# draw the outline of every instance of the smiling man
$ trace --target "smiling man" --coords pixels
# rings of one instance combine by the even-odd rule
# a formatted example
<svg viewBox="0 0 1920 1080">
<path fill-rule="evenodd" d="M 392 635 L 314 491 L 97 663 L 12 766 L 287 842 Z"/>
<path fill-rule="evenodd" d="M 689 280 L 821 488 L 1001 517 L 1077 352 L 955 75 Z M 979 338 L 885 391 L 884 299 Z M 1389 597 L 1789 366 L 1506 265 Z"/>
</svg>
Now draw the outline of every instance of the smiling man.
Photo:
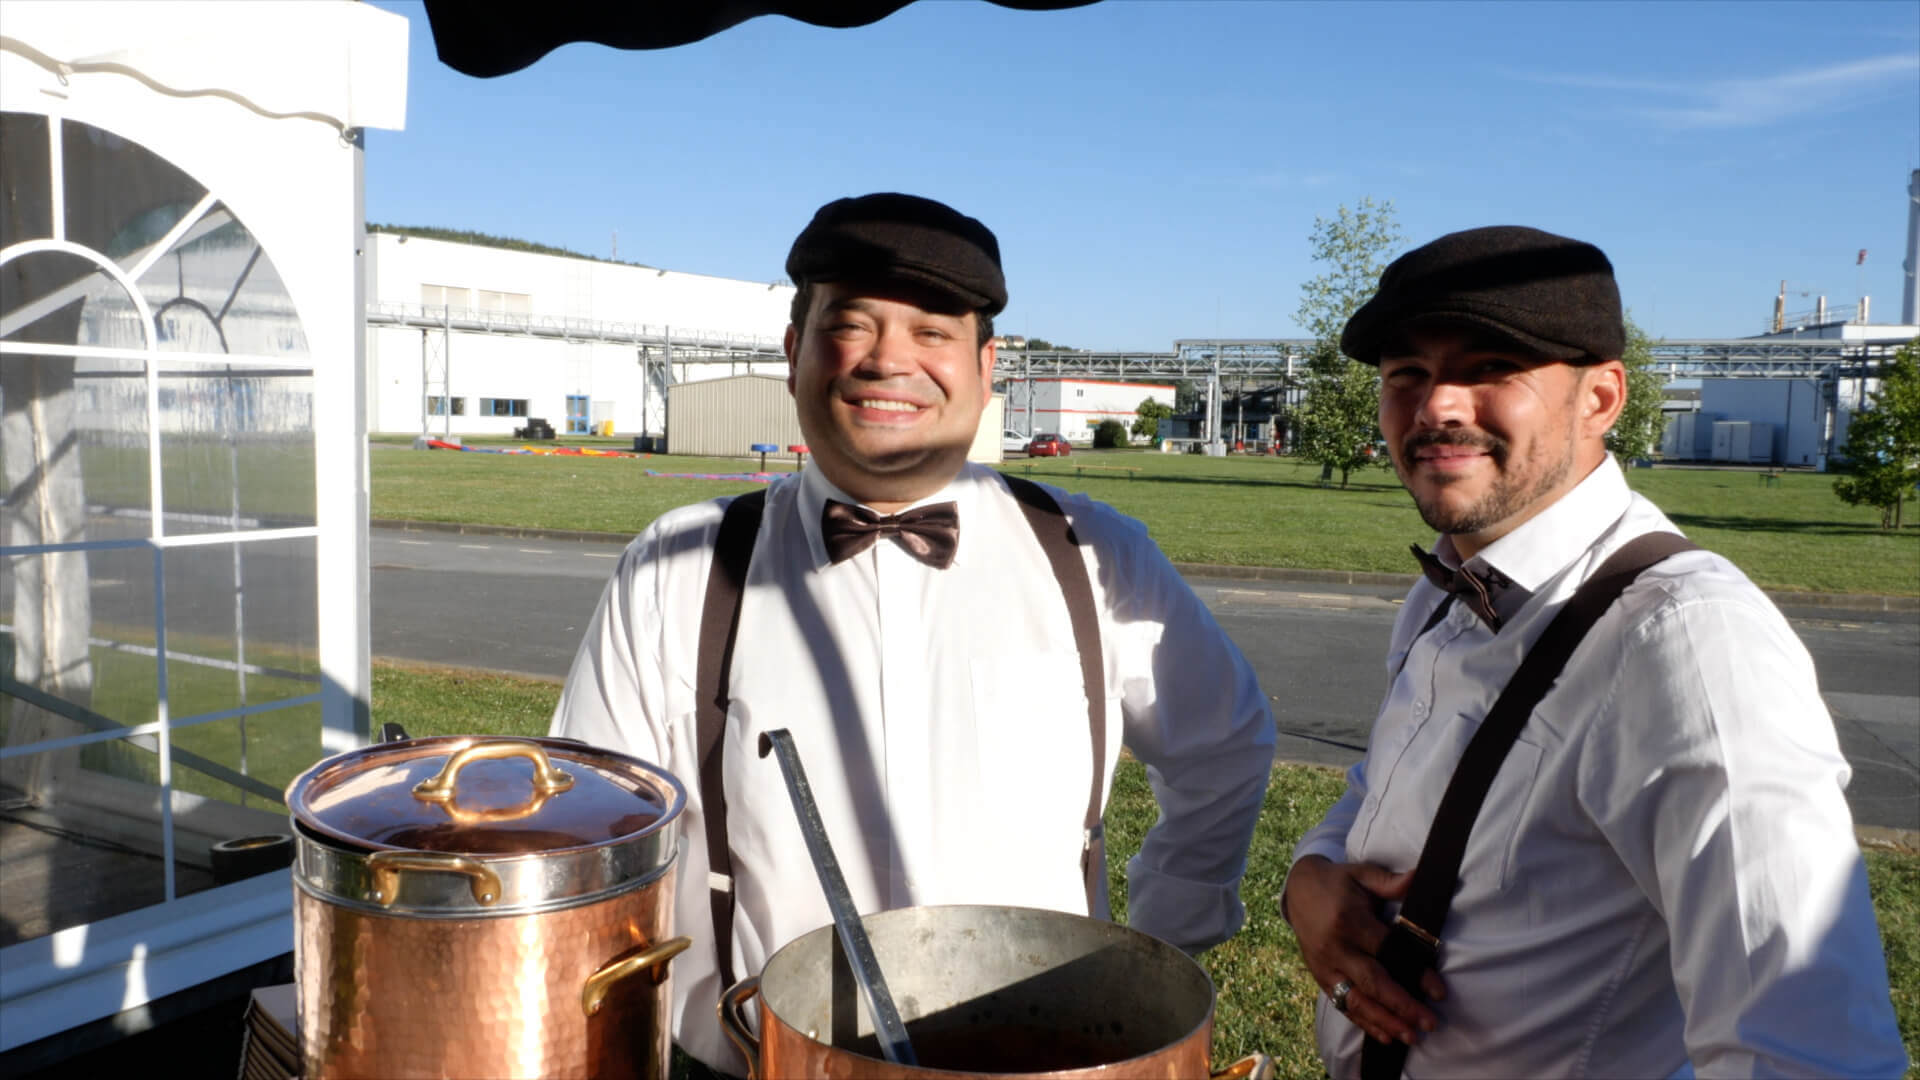
<svg viewBox="0 0 1920 1080">
<path fill-rule="evenodd" d="M 1007 302 L 997 240 L 982 223 L 923 197 L 881 193 L 827 204 L 795 240 L 786 267 L 798 287 L 785 340 L 791 390 L 812 457 L 806 468 L 759 493 L 701 503 L 665 514 L 626 550 L 584 639 L 555 716 L 552 731 L 659 762 L 688 783 L 675 919 L 696 946 L 672 964 L 674 1038 L 708 1068 L 740 1075 L 746 1062 L 721 1036 L 714 1012 L 722 989 L 757 972 L 776 949 L 831 920 L 776 762 L 756 752 L 763 731 L 790 730 L 857 909 L 865 913 L 912 905 L 989 903 L 1107 916 L 1100 820 L 1121 745 L 1147 764 L 1162 816 L 1128 867 L 1130 924 L 1193 952 L 1227 939 L 1245 920 L 1238 887 L 1273 756 L 1273 720 L 1249 666 L 1139 525 L 1094 502 L 967 462 L 992 387 L 992 318 Z"/>
<path fill-rule="evenodd" d="M 1426 523 L 1440 534 L 1392 631 L 1386 695 L 1364 760 L 1349 771 L 1347 792 L 1298 846 L 1281 903 L 1321 988 L 1316 1027 L 1322 1056 L 1332 1076 L 1892 1076 L 1905 1068 L 1879 939 L 1843 789 L 1849 774 L 1805 650 L 1768 599 L 1727 561 L 1684 543 L 1659 509 L 1631 491 L 1603 442 L 1625 399 L 1624 321 L 1611 265 L 1596 247 L 1531 229 L 1498 226 L 1447 235 L 1396 260 L 1343 332 L 1342 349 L 1381 370 L 1380 424 L 1397 470 Z"/>
</svg>

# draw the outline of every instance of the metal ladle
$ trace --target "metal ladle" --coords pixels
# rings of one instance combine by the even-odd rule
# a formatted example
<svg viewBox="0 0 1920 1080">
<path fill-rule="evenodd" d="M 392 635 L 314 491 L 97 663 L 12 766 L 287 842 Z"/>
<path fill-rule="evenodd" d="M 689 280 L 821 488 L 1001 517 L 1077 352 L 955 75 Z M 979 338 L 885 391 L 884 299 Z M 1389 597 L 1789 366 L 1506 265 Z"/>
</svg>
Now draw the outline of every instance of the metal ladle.
<svg viewBox="0 0 1920 1080">
<path fill-rule="evenodd" d="M 791 736 L 785 728 L 761 734 L 758 753 L 763 758 L 773 751 L 777 756 L 810 855 L 831 912 L 835 929 L 872 1017 L 879 1046 L 886 1059 L 895 1065 L 918 1066 L 918 1061 L 832 849 Z"/>
</svg>

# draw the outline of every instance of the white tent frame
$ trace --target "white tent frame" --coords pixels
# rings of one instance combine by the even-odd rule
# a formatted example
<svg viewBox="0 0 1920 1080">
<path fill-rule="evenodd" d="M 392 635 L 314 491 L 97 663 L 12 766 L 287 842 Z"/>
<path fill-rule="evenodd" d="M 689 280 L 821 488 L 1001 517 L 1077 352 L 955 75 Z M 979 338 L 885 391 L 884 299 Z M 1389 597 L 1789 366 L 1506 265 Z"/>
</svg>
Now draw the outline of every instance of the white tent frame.
<svg viewBox="0 0 1920 1080">
<path fill-rule="evenodd" d="M 308 343 L 305 359 L 171 352 L 119 349 L 0 342 L 0 365 L 23 355 L 132 359 L 145 366 L 152 524 L 145 539 L 15 547 L 6 556 L 134 544 L 151 549 L 157 565 L 167 551 L 198 544 L 254 544 L 310 538 L 315 545 L 317 688 L 314 694 L 184 719 L 200 722 L 318 703 L 323 755 L 359 747 L 369 741 L 369 489 L 364 401 L 362 126 L 399 127 L 404 110 L 406 20 L 363 4 L 325 1 L 266 5 L 6 3 L 0 47 L 0 110 L 48 116 L 53 138 L 54 236 L 20 242 L 0 254 L 0 264 L 40 251 L 61 251 L 92 260 L 126 289 L 147 328 L 153 315 L 121 266 L 62 236 L 60 126 L 71 121 L 111 131 L 157 154 L 200 182 L 209 193 L 148 256 L 157 259 L 218 200 L 234 213 L 275 261 Z M 292 950 L 291 879 L 285 870 L 178 897 L 169 872 L 164 902 L 0 949 L 0 1052 L 118 1013 L 122 1030 L 138 1029 L 143 1008 L 157 999 Z M 162 514 L 157 387 L 161 371 L 195 361 L 312 373 L 315 525 L 186 535 L 169 534 Z M 155 799 L 149 786 L 142 806 L 122 806 L 122 813 L 158 815 L 169 868 L 176 831 L 231 835 L 232 814 L 263 815 L 177 792 Z M 154 723 L 6 748 L 8 758 L 132 734 L 157 742 L 161 791 L 170 793 L 173 759 L 165 671 L 160 662 L 159 714 Z M 156 595 L 157 656 L 166 657 L 164 595 Z M 276 60 L 288 40 L 299 40 L 298 57 Z M 110 782 L 88 796 L 115 802 Z"/>
</svg>

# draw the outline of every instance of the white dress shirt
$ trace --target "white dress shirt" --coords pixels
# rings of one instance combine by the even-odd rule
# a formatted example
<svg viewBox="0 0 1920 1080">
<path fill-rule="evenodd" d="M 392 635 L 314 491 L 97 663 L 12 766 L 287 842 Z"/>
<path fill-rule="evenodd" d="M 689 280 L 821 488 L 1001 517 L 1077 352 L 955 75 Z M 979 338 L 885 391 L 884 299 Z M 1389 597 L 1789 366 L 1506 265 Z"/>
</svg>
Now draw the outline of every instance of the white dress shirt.
<svg viewBox="0 0 1920 1080">
<path fill-rule="evenodd" d="M 857 908 L 864 913 L 920 904 L 996 904 L 1089 913 L 1080 863 L 1093 762 L 1087 705 L 1066 603 L 1035 535 L 998 472 L 970 464 L 948 488 L 916 505 L 956 501 L 961 529 L 953 566 L 934 571 L 888 538 L 840 564 L 830 564 L 819 530 L 824 499 L 855 503 L 812 467 L 772 485 L 743 597 L 727 720 L 724 777 L 737 897 L 732 954 L 736 977 L 755 975 L 782 944 L 831 920 L 776 761 L 756 753 L 761 732 L 789 729 Z M 1054 491 L 1082 543 L 1099 619 L 1109 728 L 1103 774 L 1109 787 L 1122 742 L 1147 765 L 1163 816 L 1128 867 L 1130 923 L 1190 951 L 1226 940 L 1245 920 L 1237 889 L 1272 763 L 1273 718 L 1248 664 L 1138 523 L 1088 499 Z M 672 963 L 674 1037 L 693 1056 L 739 1074 L 745 1065 L 716 1027 L 717 985 L 696 747 L 695 658 L 711 550 L 726 499 L 677 509 L 656 521 L 624 553 L 584 639 L 554 718 L 552 733 L 623 751 L 664 766 L 687 785 L 675 929 L 696 943 Z"/>
<path fill-rule="evenodd" d="M 1808 655 L 1779 612 L 1731 563 L 1707 552 L 1682 552 L 1647 571 L 1593 627 L 1512 747 L 1472 830 L 1442 940 L 1440 1028 L 1412 1048 L 1404 1070 L 1411 1077 L 1897 1076 L 1905 1066 L 1865 872 L 1842 791 L 1849 776 Z M 1414 586 L 1396 623 L 1387 665 L 1391 681 L 1364 760 L 1348 772 L 1349 789 L 1294 853 L 1411 869 L 1463 750 L 1524 655 L 1580 583 L 1612 552 L 1647 531 L 1678 531 L 1654 505 L 1632 492 L 1610 457 L 1572 492 L 1468 561 L 1467 570 L 1499 572 L 1513 584 L 1495 604 L 1505 623 L 1496 634 L 1460 602 L 1426 634 L 1417 634 L 1446 594 L 1424 579 Z M 1333 1077 L 1357 1076 L 1364 1034 L 1321 996 L 1315 1020 L 1320 1052 Z M 1450 567 L 1460 565 L 1444 537 L 1436 551 Z"/>
</svg>

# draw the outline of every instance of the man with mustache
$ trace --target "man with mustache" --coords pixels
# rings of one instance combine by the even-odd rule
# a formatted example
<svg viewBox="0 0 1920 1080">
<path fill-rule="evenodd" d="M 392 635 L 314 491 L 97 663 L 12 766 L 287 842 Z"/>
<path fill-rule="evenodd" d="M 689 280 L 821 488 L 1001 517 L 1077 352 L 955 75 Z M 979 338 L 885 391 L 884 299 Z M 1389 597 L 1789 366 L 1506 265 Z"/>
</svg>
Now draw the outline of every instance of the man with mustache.
<svg viewBox="0 0 1920 1080">
<path fill-rule="evenodd" d="M 1318 984 L 1317 1041 L 1330 1074 L 1345 1077 L 1900 1075 L 1907 1063 L 1891 1008 L 1885 962 L 1843 788 L 1849 774 L 1806 651 L 1766 596 L 1723 558 L 1673 542 L 1677 528 L 1631 489 L 1603 443 L 1626 398 L 1624 319 L 1611 264 L 1595 246 L 1522 227 L 1492 227 L 1451 234 L 1396 259 L 1342 333 L 1342 351 L 1381 370 L 1380 424 L 1398 473 L 1427 524 L 1441 533 L 1392 631 L 1386 693 L 1364 760 L 1349 771 L 1347 792 L 1299 844 L 1280 902 Z M 1585 633 L 1554 622 L 1598 611 Z"/>
<path fill-rule="evenodd" d="M 863 914 L 911 905 L 990 904 L 1108 915 L 1099 821 L 1121 745 L 1147 764 L 1162 816 L 1128 866 L 1131 925 L 1194 952 L 1229 938 L 1246 918 L 1237 890 L 1273 757 L 1273 718 L 1249 666 L 1139 524 L 1087 499 L 1011 478 L 966 460 L 991 393 L 994 317 L 1008 301 L 996 237 L 980 222 L 923 197 L 880 193 L 826 204 L 796 239 L 785 266 L 798 288 L 785 338 L 790 388 L 813 460 L 798 474 L 753 495 L 705 502 L 665 514 L 627 549 L 585 637 L 554 718 L 553 731 L 662 763 L 689 787 L 675 912 L 677 929 L 697 944 L 673 963 L 673 1031 L 682 1048 L 710 1068 L 741 1075 L 746 1063 L 717 1029 L 715 1003 L 734 978 L 757 974 L 774 950 L 831 920 L 776 762 L 756 752 L 763 731 L 789 729 L 856 906 Z"/>
</svg>

